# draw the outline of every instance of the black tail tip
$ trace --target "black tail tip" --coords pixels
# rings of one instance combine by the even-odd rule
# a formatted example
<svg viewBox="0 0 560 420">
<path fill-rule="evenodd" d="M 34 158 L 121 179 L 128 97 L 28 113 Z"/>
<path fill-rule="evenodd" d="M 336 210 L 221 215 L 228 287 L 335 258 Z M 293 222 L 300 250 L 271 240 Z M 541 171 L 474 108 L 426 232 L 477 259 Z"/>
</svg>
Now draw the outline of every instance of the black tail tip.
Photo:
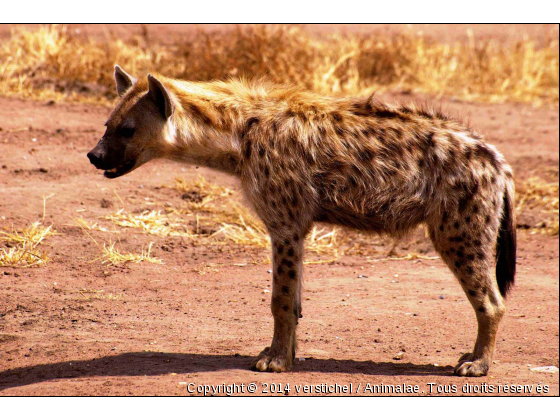
<svg viewBox="0 0 560 420">
<path fill-rule="evenodd" d="M 496 276 L 500 293 L 505 298 L 514 284 L 516 271 L 516 250 L 517 252 L 515 217 L 512 199 L 506 188 L 504 195 L 504 206 L 497 244 L 497 253 Z"/>
</svg>

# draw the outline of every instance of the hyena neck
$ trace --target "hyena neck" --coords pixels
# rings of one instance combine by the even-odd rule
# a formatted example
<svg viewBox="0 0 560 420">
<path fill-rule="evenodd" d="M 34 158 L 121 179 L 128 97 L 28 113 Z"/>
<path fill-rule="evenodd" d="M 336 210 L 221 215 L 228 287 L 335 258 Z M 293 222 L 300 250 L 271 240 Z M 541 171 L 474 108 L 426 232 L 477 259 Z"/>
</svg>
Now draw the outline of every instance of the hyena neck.
<svg viewBox="0 0 560 420">
<path fill-rule="evenodd" d="M 257 101 L 245 92 L 239 90 L 239 86 L 232 86 L 228 83 L 189 83 L 173 82 L 170 89 L 174 98 L 177 102 L 175 111 L 168 123 L 165 134 L 170 150 L 168 155 L 171 159 L 211 168 L 234 175 L 239 175 L 240 165 L 242 158 L 243 130 L 259 110 Z"/>
</svg>

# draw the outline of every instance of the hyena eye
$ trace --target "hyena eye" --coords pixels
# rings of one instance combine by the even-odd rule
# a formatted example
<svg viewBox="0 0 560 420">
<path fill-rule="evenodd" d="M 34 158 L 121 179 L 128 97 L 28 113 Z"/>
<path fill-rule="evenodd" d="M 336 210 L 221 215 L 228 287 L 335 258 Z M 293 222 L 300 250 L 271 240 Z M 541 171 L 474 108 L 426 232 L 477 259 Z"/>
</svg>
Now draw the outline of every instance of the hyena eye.
<svg viewBox="0 0 560 420">
<path fill-rule="evenodd" d="M 133 136 L 135 131 L 134 128 L 126 127 L 121 127 L 117 129 L 117 135 L 122 137 L 129 138 Z"/>
</svg>

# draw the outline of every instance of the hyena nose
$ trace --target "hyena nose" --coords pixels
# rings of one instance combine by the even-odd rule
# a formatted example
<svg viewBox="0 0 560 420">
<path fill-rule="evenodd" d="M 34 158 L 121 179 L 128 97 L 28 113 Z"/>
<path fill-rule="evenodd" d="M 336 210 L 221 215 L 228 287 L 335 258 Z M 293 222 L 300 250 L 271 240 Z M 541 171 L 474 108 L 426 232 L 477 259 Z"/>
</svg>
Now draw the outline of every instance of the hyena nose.
<svg viewBox="0 0 560 420">
<path fill-rule="evenodd" d="M 94 152 L 92 149 L 87 155 L 90 161 L 90 163 L 97 167 L 99 167 L 100 166 L 102 161 L 102 157 L 100 153 L 98 152 Z"/>
</svg>

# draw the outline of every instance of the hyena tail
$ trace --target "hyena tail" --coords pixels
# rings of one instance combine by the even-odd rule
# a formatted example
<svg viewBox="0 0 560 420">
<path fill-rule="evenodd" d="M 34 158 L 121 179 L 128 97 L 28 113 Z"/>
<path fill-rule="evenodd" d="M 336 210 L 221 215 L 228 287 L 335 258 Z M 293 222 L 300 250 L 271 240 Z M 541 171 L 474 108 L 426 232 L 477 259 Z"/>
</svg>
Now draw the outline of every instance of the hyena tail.
<svg viewBox="0 0 560 420">
<path fill-rule="evenodd" d="M 496 276 L 499 289 L 502 296 L 505 297 L 514 283 L 516 270 L 516 251 L 517 249 L 515 212 L 514 205 L 514 183 L 508 180 L 504 192 L 503 199 L 504 203 L 497 243 L 496 252 Z"/>
</svg>

